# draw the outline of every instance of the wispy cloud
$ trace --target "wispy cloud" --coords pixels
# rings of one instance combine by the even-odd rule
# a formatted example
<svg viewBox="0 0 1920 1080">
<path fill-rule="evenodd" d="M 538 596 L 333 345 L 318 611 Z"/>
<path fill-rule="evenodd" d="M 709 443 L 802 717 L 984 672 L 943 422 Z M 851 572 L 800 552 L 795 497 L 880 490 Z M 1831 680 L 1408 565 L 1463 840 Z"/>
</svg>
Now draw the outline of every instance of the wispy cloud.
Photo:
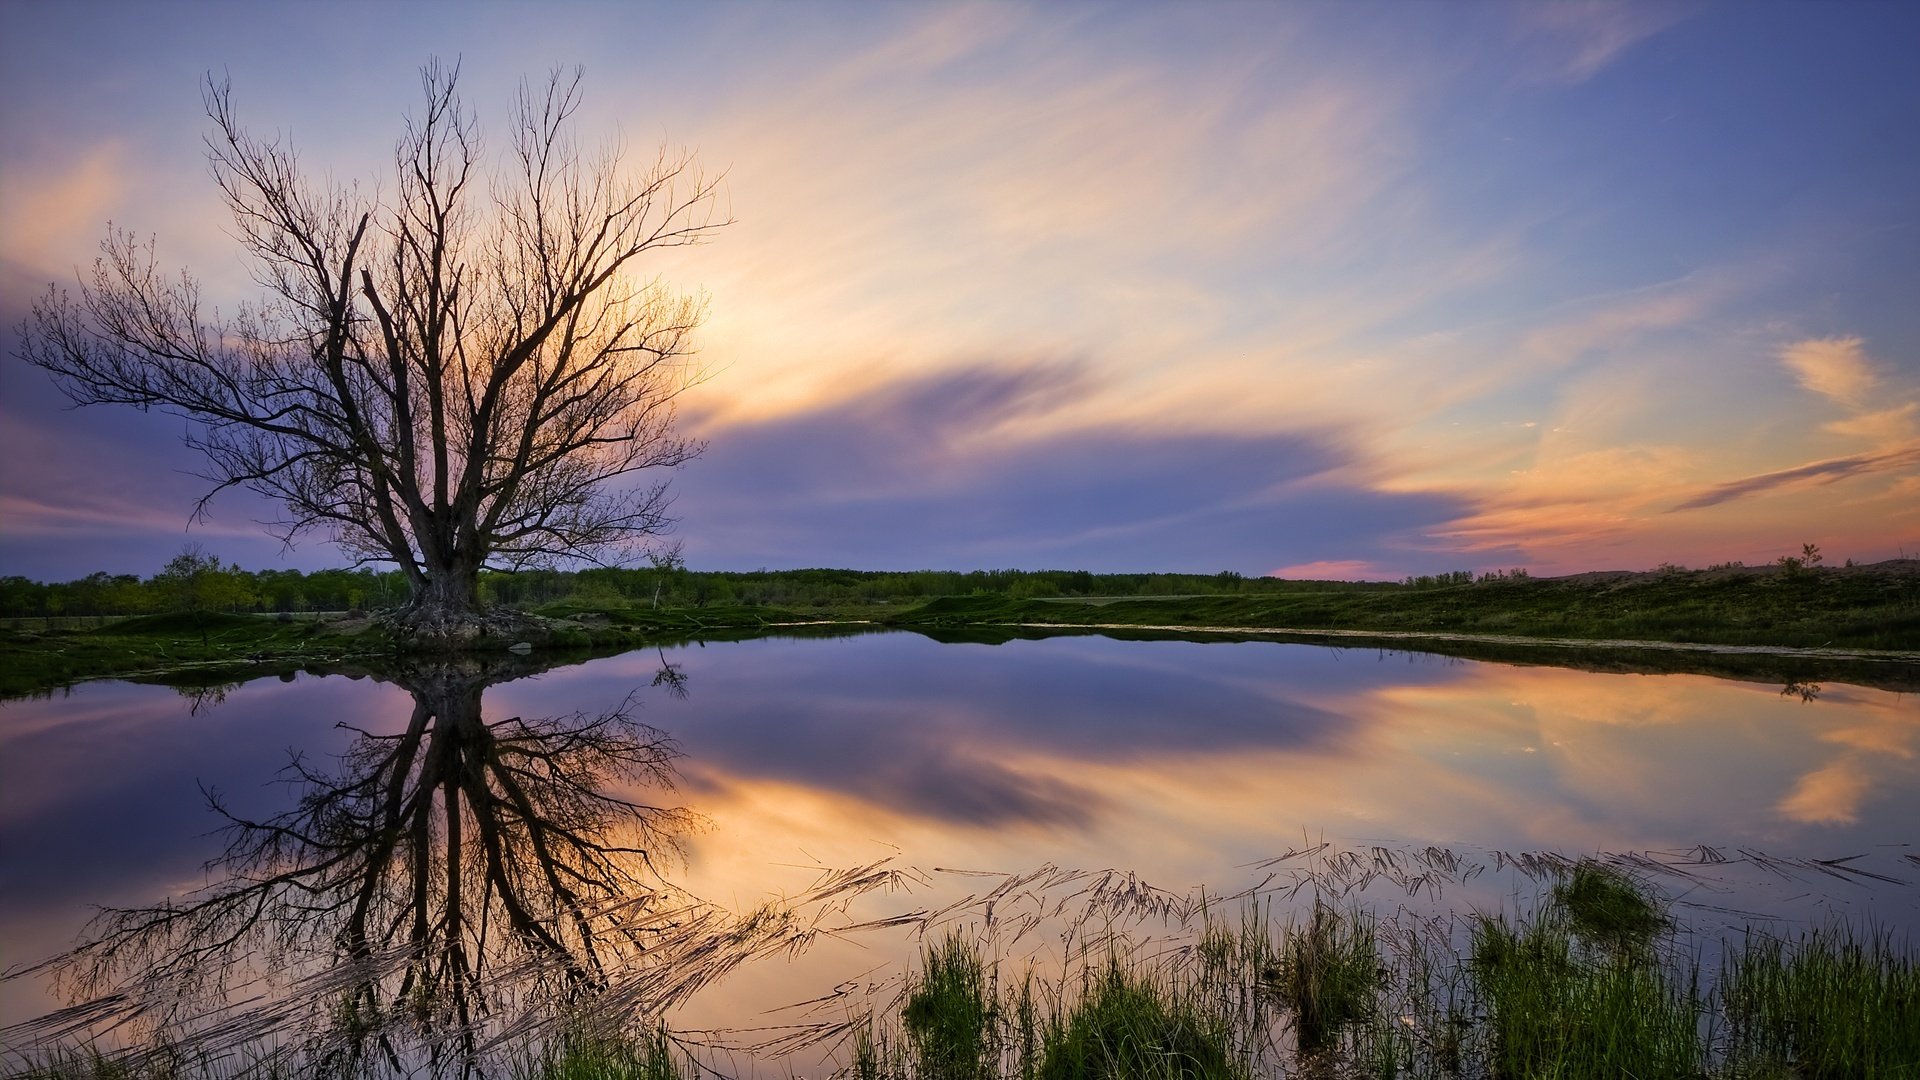
<svg viewBox="0 0 1920 1080">
<path fill-rule="evenodd" d="M 1920 434 L 1916 430 L 1916 418 L 1920 416 L 1920 402 L 1912 401 L 1879 409 L 1872 406 L 1884 403 L 1888 393 L 1886 383 L 1859 336 L 1803 339 L 1779 349 L 1778 358 L 1804 389 L 1843 409 L 1848 415 L 1820 426 L 1822 432 L 1869 444 L 1866 449 L 1849 454 L 1826 457 L 1790 467 L 1768 470 L 1708 486 L 1686 497 L 1672 508 L 1677 511 L 1696 510 L 1774 491 L 1812 485 L 1824 485 L 1877 474 L 1894 473 L 1920 466 Z"/>
<path fill-rule="evenodd" d="M 89 262 L 93 248 L 130 187 L 131 166 L 126 146 L 116 140 L 78 149 L 60 161 L 12 165 L 0 178 L 7 195 L 0 203 L 0 258 L 18 265 L 20 270 L 37 278 L 70 283 L 74 265 Z"/>
<path fill-rule="evenodd" d="M 1609 0 L 1568 0 L 1559 3 L 1518 5 L 1515 9 L 1523 36 L 1533 41 L 1538 51 L 1528 71 L 1537 79 L 1569 83 L 1582 83 L 1602 71 L 1633 46 L 1683 20 L 1688 12 L 1680 3 L 1626 3 Z"/>
<path fill-rule="evenodd" d="M 1883 452 L 1829 459 L 1759 474 L 1715 485 L 1675 506 L 1676 511 L 1694 510 L 1718 505 L 1729 501 L 1786 487 L 1808 484 L 1827 484 L 1866 475 L 1920 466 L 1920 441 Z"/>
<path fill-rule="evenodd" d="M 1862 338 L 1854 336 L 1804 340 L 1787 346 L 1779 353 L 1782 363 L 1794 373 L 1803 387 L 1843 405 L 1857 409 L 1866 403 L 1878 380 L 1877 375 L 1867 357 Z"/>
<path fill-rule="evenodd" d="M 1807 824 L 1838 825 L 1852 824 L 1858 820 L 1859 807 L 1871 790 L 1870 779 L 1857 761 L 1851 758 L 1844 758 L 1801 776 L 1792 791 L 1780 800 L 1776 809 L 1784 817 Z"/>
</svg>

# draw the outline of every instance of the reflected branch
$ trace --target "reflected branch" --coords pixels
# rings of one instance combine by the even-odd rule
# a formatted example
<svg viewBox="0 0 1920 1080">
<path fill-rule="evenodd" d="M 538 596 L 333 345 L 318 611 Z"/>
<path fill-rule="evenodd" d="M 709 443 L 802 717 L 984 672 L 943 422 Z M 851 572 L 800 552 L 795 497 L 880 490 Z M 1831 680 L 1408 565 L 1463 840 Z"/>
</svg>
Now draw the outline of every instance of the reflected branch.
<svg viewBox="0 0 1920 1080">
<path fill-rule="evenodd" d="M 33 970 L 54 969 L 77 996 L 92 999 L 89 1024 L 141 1021 L 164 1031 L 193 1029 L 233 1045 L 274 1030 L 299 1012 L 284 986 L 296 982 L 324 1024 L 312 1034 L 344 1066 L 373 1049 L 397 1067 L 396 1031 L 417 1035 L 433 1060 L 472 1060 L 480 1029 L 506 1005 L 563 1004 L 609 987 L 614 971 L 636 959 L 660 930 L 643 913 L 690 903 L 660 876 L 659 853 L 679 853 L 682 837 L 700 822 L 691 812 L 641 797 L 674 787 L 677 747 L 665 733 L 636 721 L 632 696 L 607 713 L 486 720 L 481 705 L 484 688 L 525 670 L 438 657 L 386 676 L 413 696 L 411 715 L 397 733 L 342 722 L 357 738 L 333 769 L 317 767 L 296 753 L 282 776 L 301 793 L 292 809 L 260 820 L 239 813 L 210 788 L 207 801 L 226 823 L 228 846 L 207 869 L 220 879 L 200 892 L 155 906 L 103 911 L 79 946 Z M 227 1002 L 265 993 L 283 1003 L 218 1020 Z M 69 1025 L 49 1016 L 34 1034 Z"/>
</svg>

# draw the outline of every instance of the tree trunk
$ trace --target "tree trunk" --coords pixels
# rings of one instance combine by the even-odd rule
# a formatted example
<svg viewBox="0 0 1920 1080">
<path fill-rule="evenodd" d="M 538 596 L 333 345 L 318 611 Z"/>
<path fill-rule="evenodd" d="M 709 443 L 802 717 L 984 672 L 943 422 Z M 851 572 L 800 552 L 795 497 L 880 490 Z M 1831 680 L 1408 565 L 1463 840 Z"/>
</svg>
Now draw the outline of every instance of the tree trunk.
<svg viewBox="0 0 1920 1080">
<path fill-rule="evenodd" d="M 455 559 L 440 567 L 430 567 L 423 580 L 416 585 L 413 596 L 400 621 L 415 637 L 441 639 L 451 642 L 470 640 L 486 633 L 486 624 L 478 593 L 477 564 Z"/>
</svg>

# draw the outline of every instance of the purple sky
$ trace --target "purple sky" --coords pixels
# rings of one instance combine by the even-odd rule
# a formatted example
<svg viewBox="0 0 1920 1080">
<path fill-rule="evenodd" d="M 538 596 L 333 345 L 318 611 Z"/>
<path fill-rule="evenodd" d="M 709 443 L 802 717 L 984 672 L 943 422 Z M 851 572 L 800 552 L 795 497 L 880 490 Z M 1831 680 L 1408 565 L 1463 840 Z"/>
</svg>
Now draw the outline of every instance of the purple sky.
<svg viewBox="0 0 1920 1080">
<path fill-rule="evenodd" d="M 289 132 L 315 174 L 379 184 L 426 59 L 459 57 L 465 98 L 497 131 L 516 83 L 558 64 L 586 66 L 585 134 L 623 139 L 638 159 L 666 141 L 723 170 L 735 224 L 712 245 L 648 268 L 711 299 L 699 346 L 714 375 L 689 398 L 685 422 L 711 449 L 675 479 L 685 552 L 694 567 L 1061 567 L 1386 577 L 1460 567 L 1563 570 L 1768 560 L 1814 541 L 1835 561 L 1920 553 L 1920 70 L 1920 9 L 1908 4 L 1196 5 L 484 5 L 15 3 L 0 9 L 0 572 L 59 579 L 99 570 L 150 574 L 189 540 L 249 567 L 340 565 L 319 537 L 285 552 L 254 523 L 273 511 L 234 494 L 188 531 L 200 481 L 179 420 L 122 409 L 69 410 L 46 378 L 11 355 L 29 301 L 90 261 L 108 221 L 158 237 L 162 259 L 190 267 L 229 310 L 251 287 L 205 167 L 200 80 L 223 71 L 251 128 Z"/>
</svg>

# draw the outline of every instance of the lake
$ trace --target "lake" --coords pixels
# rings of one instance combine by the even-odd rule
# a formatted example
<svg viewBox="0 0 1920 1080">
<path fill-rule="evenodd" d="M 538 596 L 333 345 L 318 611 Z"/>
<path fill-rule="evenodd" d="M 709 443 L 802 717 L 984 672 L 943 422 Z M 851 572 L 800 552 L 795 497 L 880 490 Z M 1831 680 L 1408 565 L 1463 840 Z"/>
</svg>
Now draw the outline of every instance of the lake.
<svg viewBox="0 0 1920 1080">
<path fill-rule="evenodd" d="M 106 681 L 0 707 L 0 935 L 9 969 L 61 952 L 79 939 L 96 905 L 133 907 L 233 884 L 229 870 L 203 868 L 239 837 L 256 881 L 297 869 L 328 844 L 385 875 L 359 932 L 368 956 L 406 937 L 410 887 L 442 904 L 454 876 L 392 845 L 369 857 L 354 827 L 379 815 L 393 775 L 449 755 L 449 778 L 479 759 L 431 734 L 457 718 L 501 760 L 523 760 L 524 793 L 502 798 L 497 821 L 464 825 L 466 914 L 451 924 L 478 941 L 494 900 L 512 893 L 563 911 L 555 925 L 624 927 L 603 960 L 617 968 L 624 950 L 703 957 L 695 978 L 631 983 L 636 1001 L 660 990 L 674 1027 L 709 1032 L 800 1030 L 889 991 L 931 927 L 1003 928 L 1007 949 L 1063 952 L 1047 922 L 1090 897 L 1125 916 L 1137 940 L 1177 940 L 1197 903 L 1294 902 L 1329 890 L 1402 910 L 1463 911 L 1523 902 L 1557 861 L 1604 854 L 1648 882 L 1697 930 L 1841 921 L 1907 935 L 1919 924 L 1920 702 L 1883 680 L 1764 683 L 1686 674 L 1620 674 L 1461 660 L 1432 654 L 1255 641 L 1124 640 L 1088 635 L 954 645 L 907 633 L 683 644 L 539 671 L 531 660 L 375 677 L 303 676 L 192 690 Z M 289 972 L 325 969 L 341 944 L 342 909 L 329 909 L 228 961 L 229 996 L 255 994 Z M 609 808 L 645 841 L 579 848 L 575 868 L 640 890 L 670 887 L 672 920 L 541 881 L 542 845 L 576 843 Z M 717 966 L 694 938 L 782 899 L 800 918 Z M 0 1024 L 18 1024 L 66 1002 L 36 976 L 5 982 Z M 551 979 L 555 970 L 475 947 L 463 963 Z M 221 830 L 207 793 L 235 820 L 282 829 L 280 840 Z M 156 965 L 212 938 L 169 938 Z M 335 877 L 324 888 L 348 897 L 358 879 Z M 319 784 L 338 798 L 301 809 Z M 430 843 L 462 842 L 437 822 Z M 828 872 L 866 867 L 857 883 Z"/>
</svg>

